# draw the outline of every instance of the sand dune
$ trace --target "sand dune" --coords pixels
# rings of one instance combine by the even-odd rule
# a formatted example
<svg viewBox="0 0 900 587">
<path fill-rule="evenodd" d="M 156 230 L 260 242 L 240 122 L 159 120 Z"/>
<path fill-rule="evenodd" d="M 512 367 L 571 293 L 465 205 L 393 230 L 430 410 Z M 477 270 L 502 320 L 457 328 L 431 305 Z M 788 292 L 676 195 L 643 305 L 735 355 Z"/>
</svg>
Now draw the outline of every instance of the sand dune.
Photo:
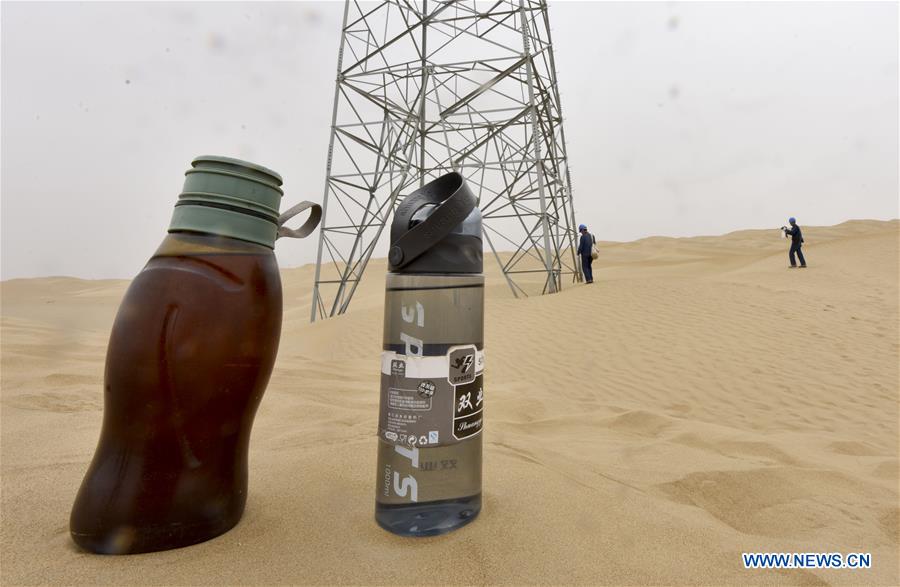
<svg viewBox="0 0 900 587">
<path fill-rule="evenodd" d="M 726 584 L 900 584 L 898 482 L 898 341 L 898 253 L 900 222 L 852 221 L 834 227 L 805 227 L 808 270 L 787 270 L 786 242 L 774 231 L 742 231 L 719 237 L 651 238 L 629 243 L 603 243 L 593 286 L 570 287 L 557 295 L 514 300 L 494 263 L 488 263 L 485 477 L 485 509 L 476 523 L 448 536 L 416 540 L 398 538 L 378 529 L 373 520 L 377 386 L 382 318 L 384 260 L 373 261 L 347 315 L 309 325 L 312 267 L 283 270 L 285 297 L 284 331 L 276 368 L 256 420 L 251 447 L 250 495 L 245 517 L 234 530 L 210 542 L 177 551 L 127 557 L 97 557 L 78 552 L 67 535 L 68 512 L 97 440 L 102 412 L 102 376 L 107 337 L 126 282 L 50 278 L 2 282 L 2 584 L 446 583 Z M 873 569 L 865 570 L 744 570 L 740 555 L 744 552 L 872 552 Z"/>
</svg>

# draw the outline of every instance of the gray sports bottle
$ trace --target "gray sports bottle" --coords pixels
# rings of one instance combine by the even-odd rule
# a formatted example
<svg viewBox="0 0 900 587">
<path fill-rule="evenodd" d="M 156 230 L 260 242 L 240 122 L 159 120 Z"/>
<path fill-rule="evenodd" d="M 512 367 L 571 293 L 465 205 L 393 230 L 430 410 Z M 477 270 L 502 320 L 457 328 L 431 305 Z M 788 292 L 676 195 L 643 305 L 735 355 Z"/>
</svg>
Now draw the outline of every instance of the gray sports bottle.
<svg viewBox="0 0 900 587">
<path fill-rule="evenodd" d="M 404 536 L 427 536 L 445 533 L 471 522 L 481 510 L 484 345 L 483 340 L 484 279 L 482 272 L 481 215 L 474 196 L 459 173 L 451 173 L 434 180 L 406 197 L 394 214 L 386 289 L 378 442 L 378 463 L 376 487 L 376 522 L 385 529 Z"/>
</svg>

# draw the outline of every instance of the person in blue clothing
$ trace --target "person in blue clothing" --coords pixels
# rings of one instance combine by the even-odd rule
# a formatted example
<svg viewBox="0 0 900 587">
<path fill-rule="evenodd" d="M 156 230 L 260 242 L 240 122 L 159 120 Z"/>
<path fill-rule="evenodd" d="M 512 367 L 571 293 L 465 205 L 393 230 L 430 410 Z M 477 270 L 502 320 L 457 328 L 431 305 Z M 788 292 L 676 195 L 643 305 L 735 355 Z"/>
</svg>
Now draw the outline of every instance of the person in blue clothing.
<svg viewBox="0 0 900 587">
<path fill-rule="evenodd" d="M 587 230 L 586 224 L 579 225 L 580 238 L 577 252 L 581 258 L 583 271 L 585 279 L 585 283 L 589 284 L 593 283 L 593 278 L 591 265 L 593 260 L 591 255 L 592 251 L 592 247 L 596 242 L 593 236 Z"/>
<path fill-rule="evenodd" d="M 800 268 L 807 268 L 804 256 L 800 248 L 804 242 L 801 230 L 794 217 L 789 217 L 789 223 L 792 228 L 782 227 L 786 235 L 791 236 L 791 245 L 789 253 L 790 268 L 797 268 L 795 254 L 799 258 L 800 264 Z"/>
</svg>

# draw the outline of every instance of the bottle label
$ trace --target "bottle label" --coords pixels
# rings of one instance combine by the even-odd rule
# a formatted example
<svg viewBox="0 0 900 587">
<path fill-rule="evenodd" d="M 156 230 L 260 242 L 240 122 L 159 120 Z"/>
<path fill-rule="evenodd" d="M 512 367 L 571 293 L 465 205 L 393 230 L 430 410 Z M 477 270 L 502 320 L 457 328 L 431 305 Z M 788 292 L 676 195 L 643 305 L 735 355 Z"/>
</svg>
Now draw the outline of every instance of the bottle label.
<svg viewBox="0 0 900 587">
<path fill-rule="evenodd" d="M 480 433 L 483 427 L 484 395 L 483 387 L 484 353 L 473 345 L 452 346 L 443 356 L 420 356 L 384 351 L 382 355 L 381 392 L 382 396 L 379 423 L 379 437 L 392 445 L 411 447 L 431 447 L 452 445 Z"/>
</svg>

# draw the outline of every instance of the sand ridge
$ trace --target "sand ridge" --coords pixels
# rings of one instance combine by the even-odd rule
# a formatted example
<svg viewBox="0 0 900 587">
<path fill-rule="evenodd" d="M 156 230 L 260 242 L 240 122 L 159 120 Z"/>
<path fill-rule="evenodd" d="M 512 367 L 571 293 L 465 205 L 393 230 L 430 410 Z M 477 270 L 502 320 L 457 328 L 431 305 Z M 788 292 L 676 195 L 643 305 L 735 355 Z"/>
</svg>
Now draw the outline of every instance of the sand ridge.
<svg viewBox="0 0 900 587">
<path fill-rule="evenodd" d="M 718 237 L 653 238 L 627 243 L 602 243 L 593 285 L 571 287 L 556 295 L 514 300 L 491 258 L 487 258 L 486 351 L 485 510 L 475 523 L 448 536 L 417 540 L 395 538 L 373 522 L 377 382 L 382 322 L 384 260 L 373 260 L 347 315 L 309 325 L 312 267 L 282 270 L 285 299 L 284 327 L 276 368 L 258 414 L 251 443 L 250 493 L 245 517 L 234 530 L 210 542 L 176 551 L 128 557 L 97 557 L 78 552 L 67 536 L 68 511 L 96 444 L 102 413 L 102 372 L 109 330 L 127 281 L 50 278 L 2 282 L 2 547 L 0 575 L 3 584 L 277 584 L 294 583 L 413 584 L 900 584 L 898 552 L 898 385 L 898 257 L 900 222 L 853 221 L 830 227 L 804 227 L 809 270 L 787 270 L 787 243 L 774 231 L 742 231 Z M 872 570 L 744 570 L 739 555 L 743 552 L 872 552 Z"/>
</svg>

